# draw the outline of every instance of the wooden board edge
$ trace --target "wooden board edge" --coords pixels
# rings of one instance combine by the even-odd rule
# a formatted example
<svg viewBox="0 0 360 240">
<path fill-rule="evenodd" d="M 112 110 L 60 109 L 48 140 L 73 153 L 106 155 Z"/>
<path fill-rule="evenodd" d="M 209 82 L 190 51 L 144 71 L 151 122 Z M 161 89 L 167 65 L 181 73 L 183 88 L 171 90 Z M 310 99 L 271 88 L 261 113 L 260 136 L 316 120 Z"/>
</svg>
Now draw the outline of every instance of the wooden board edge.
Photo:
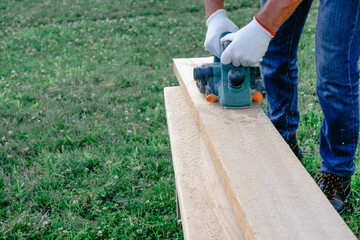
<svg viewBox="0 0 360 240">
<path fill-rule="evenodd" d="M 189 107 L 181 90 L 180 87 L 166 87 L 164 91 L 168 123 L 174 166 L 177 189 L 181 215 L 183 220 L 184 239 L 219 239 L 215 236 L 226 236 L 226 239 L 245 239 L 244 235 L 231 206 L 219 177 L 214 166 L 212 166 L 212 161 L 209 153 L 208 153 L 201 135 L 194 120 L 191 115 Z M 208 229 L 202 236 L 194 238 L 194 232 L 188 224 L 191 202 L 195 203 L 194 199 L 185 198 L 186 192 L 186 176 L 181 175 L 180 165 L 185 164 L 180 162 L 190 155 L 201 156 L 203 159 L 194 160 L 202 169 L 192 170 L 188 169 L 187 175 L 192 174 L 192 176 L 187 176 L 194 179 L 194 183 L 198 185 L 191 188 L 197 188 L 197 190 L 206 189 L 205 194 L 196 196 L 202 196 L 206 202 L 208 206 L 212 206 L 212 212 L 206 212 L 210 209 L 201 209 L 205 206 L 198 206 L 201 212 L 205 212 L 204 216 L 208 215 L 208 218 L 217 218 L 216 228 L 219 233 L 215 235 L 215 230 L 212 232 Z M 186 114 L 190 119 L 186 123 L 187 130 L 180 131 L 179 127 L 185 126 L 181 122 Z M 176 104 L 181 107 L 181 111 L 176 112 L 172 110 Z M 204 224 L 210 224 L 205 222 L 211 219 L 203 219 Z M 200 145 L 200 148 L 194 148 L 194 144 Z M 191 135 L 191 131 L 193 135 L 189 141 L 190 137 L 183 134 Z M 203 179 L 205 181 L 196 181 L 196 179 Z M 228 229 L 230 225 L 234 229 Z M 173 99 L 170 95 L 175 95 Z M 179 140 L 182 142 L 180 147 Z M 212 186 L 212 192 L 209 186 Z M 180 105 L 178 101 L 182 101 Z M 195 151 L 202 151 L 197 153 Z"/>
<path fill-rule="evenodd" d="M 185 59 L 173 59 L 173 69 L 176 76 L 179 82 L 184 95 L 188 102 L 190 107 L 192 116 L 193 116 L 195 121 L 198 126 L 204 137 L 205 144 L 212 158 L 214 165 L 217 170 L 218 174 L 225 189 L 227 195 L 242 228 L 247 239 L 252 240 L 256 239 L 255 235 L 251 227 L 244 211 L 235 197 L 233 197 L 237 195 L 233 191 L 225 169 L 220 161 L 220 158 L 214 148 L 214 146 L 209 135 L 207 133 L 206 128 L 203 123 L 200 119 L 199 113 L 196 108 L 192 103 L 192 99 L 188 91 L 181 75 L 177 66 L 177 61 L 182 61 Z M 212 61 L 208 58 L 200 58 L 196 59 L 189 59 L 195 61 L 203 62 Z M 208 104 L 208 103 L 204 101 L 204 104 Z"/>
</svg>

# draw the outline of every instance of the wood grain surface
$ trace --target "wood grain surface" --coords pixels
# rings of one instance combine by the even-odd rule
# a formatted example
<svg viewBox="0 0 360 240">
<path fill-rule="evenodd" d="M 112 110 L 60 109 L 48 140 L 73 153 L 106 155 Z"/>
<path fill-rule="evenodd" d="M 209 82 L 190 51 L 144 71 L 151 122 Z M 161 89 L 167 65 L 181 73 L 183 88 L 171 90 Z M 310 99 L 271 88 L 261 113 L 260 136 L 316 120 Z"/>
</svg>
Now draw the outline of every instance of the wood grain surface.
<svg viewBox="0 0 360 240">
<path fill-rule="evenodd" d="M 241 240 L 245 238 L 225 192 L 224 188 L 214 167 L 209 153 L 206 148 L 204 141 L 192 116 L 187 102 L 182 92 L 180 87 L 169 87 L 164 89 L 165 100 L 167 119 L 172 151 L 173 163 L 175 174 L 178 202 L 182 219 L 183 230 L 185 239 L 194 239 L 199 240 L 204 239 L 237 239 Z"/>
<path fill-rule="evenodd" d="M 191 112 L 203 137 L 208 150 L 225 189 L 227 195 L 247 239 L 356 239 L 351 231 L 320 190 L 314 181 L 304 168 L 258 105 L 254 104 L 251 108 L 241 109 L 230 109 L 222 108 L 217 104 L 212 104 L 205 101 L 204 96 L 200 94 L 193 79 L 192 72 L 194 67 L 203 63 L 211 62 L 212 58 L 192 58 L 188 59 L 174 59 L 174 71 L 190 106 Z"/>
</svg>

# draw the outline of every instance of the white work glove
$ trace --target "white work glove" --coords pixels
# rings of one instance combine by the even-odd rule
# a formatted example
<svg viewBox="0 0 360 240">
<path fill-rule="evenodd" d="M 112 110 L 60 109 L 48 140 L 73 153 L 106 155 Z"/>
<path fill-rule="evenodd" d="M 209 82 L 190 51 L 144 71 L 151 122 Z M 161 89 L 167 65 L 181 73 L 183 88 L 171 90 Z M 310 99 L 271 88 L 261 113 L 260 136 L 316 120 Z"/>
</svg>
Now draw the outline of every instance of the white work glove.
<svg viewBox="0 0 360 240">
<path fill-rule="evenodd" d="M 235 66 L 258 66 L 266 52 L 270 41 L 274 37 L 271 33 L 258 23 L 255 17 L 250 23 L 236 32 L 227 35 L 221 39 L 221 43 L 228 41 L 232 41 L 224 51 L 221 57 L 221 62 L 224 64 L 229 64 L 231 63 Z"/>
<path fill-rule="evenodd" d="M 220 36 L 225 32 L 234 32 L 238 31 L 238 27 L 230 20 L 228 19 L 226 15 L 226 11 L 224 9 L 220 9 L 215 12 L 207 19 L 206 23 L 208 30 L 207 28 L 206 38 L 204 44 L 205 49 L 207 50 L 211 53 L 219 58 L 220 58 Z"/>
</svg>

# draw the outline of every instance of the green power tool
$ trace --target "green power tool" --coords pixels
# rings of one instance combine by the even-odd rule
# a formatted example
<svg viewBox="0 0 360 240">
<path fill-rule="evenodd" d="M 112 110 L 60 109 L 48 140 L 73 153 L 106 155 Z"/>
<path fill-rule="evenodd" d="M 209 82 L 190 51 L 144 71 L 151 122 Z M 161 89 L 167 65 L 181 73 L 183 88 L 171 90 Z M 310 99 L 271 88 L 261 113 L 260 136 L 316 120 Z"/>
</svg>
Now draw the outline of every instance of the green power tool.
<svg viewBox="0 0 360 240">
<path fill-rule="evenodd" d="M 251 107 L 252 101 L 261 102 L 265 93 L 265 88 L 261 78 L 260 69 L 257 67 L 246 67 L 242 66 L 236 67 L 231 64 L 226 65 L 221 63 L 219 57 L 218 59 L 215 55 L 213 63 L 207 63 L 193 69 L 193 73 L 194 79 L 200 92 L 201 93 L 206 95 L 206 100 L 210 102 L 219 101 L 220 106 L 229 107 L 235 107 L 239 108 L 246 107 Z M 221 45 L 221 54 L 231 42 L 228 41 Z M 221 37 L 222 37 L 229 33 L 223 33 Z"/>
</svg>

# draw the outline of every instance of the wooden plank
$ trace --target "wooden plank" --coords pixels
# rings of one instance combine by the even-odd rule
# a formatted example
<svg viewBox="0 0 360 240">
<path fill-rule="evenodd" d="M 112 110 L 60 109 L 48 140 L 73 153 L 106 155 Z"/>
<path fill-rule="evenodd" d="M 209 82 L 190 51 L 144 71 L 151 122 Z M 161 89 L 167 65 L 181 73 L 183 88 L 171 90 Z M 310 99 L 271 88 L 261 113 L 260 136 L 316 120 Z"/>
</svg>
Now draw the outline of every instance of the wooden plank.
<svg viewBox="0 0 360 240">
<path fill-rule="evenodd" d="M 190 109 L 180 87 L 170 87 L 164 89 L 167 117 L 173 160 L 173 164 L 175 172 L 176 186 L 183 229 L 185 239 L 240 239 L 245 239 L 239 224 L 231 206 L 219 177 L 213 164 L 210 155 L 205 146 L 203 139 L 191 114 Z"/>
<path fill-rule="evenodd" d="M 227 194 L 247 239 L 356 239 L 351 231 L 326 198 L 281 137 L 259 106 L 255 105 L 246 109 L 225 109 L 216 104 L 211 104 L 205 101 L 204 97 L 199 93 L 193 80 L 192 71 L 193 67 L 202 63 L 211 62 L 212 58 L 198 58 L 194 59 L 174 59 L 174 70 L 177 77 L 190 105 L 192 113 L 200 129 L 215 166 L 224 185 Z"/>
</svg>

